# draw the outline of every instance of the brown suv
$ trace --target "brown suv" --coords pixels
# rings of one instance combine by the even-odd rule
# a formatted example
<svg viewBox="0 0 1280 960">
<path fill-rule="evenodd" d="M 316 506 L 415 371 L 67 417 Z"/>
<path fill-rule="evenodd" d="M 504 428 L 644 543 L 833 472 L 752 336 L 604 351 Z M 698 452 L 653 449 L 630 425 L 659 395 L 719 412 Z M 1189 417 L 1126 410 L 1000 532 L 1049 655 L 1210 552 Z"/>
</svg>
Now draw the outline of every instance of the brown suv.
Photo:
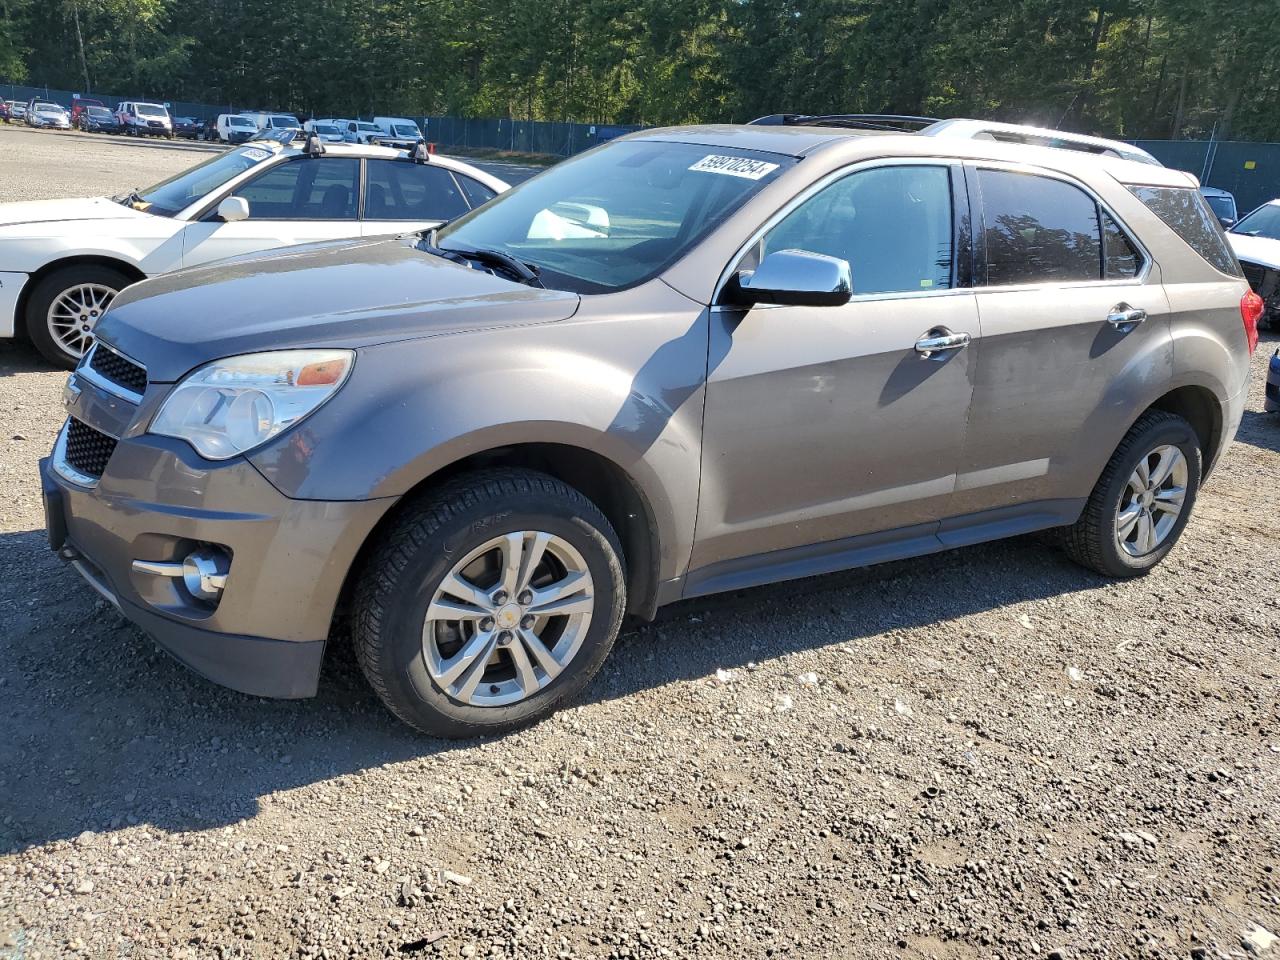
<svg viewBox="0 0 1280 960">
<path fill-rule="evenodd" d="M 351 610 L 357 656 L 378 695 L 400 718 L 426 732 L 453 736 L 502 731 L 545 714 L 583 688 L 608 654 L 625 611 L 649 617 L 663 603 L 1055 527 L 1075 559 L 1111 577 L 1144 573 L 1172 548 L 1241 417 L 1259 307 L 1191 177 L 1147 163 L 935 131 L 887 135 L 787 124 L 654 130 L 622 138 L 559 165 L 431 234 L 314 245 L 161 276 L 121 292 L 67 388 L 68 420 L 43 471 L 52 544 L 125 614 L 196 671 L 242 691 L 285 698 L 313 695 L 337 609 Z"/>
</svg>

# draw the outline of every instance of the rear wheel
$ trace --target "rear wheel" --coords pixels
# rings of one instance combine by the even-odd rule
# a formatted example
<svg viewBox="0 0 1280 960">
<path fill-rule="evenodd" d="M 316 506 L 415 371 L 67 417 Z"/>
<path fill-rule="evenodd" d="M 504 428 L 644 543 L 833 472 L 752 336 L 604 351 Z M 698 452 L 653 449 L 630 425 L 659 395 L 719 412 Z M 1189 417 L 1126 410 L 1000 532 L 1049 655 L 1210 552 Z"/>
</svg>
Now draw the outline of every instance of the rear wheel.
<svg viewBox="0 0 1280 960">
<path fill-rule="evenodd" d="M 1180 537 L 1195 503 L 1202 474 L 1201 452 L 1195 431 L 1184 418 L 1162 411 L 1148 411 L 1131 427 L 1099 479 L 1079 520 L 1064 531 L 1064 545 L 1069 555 L 1080 564 L 1112 577 L 1133 577 L 1147 572 L 1164 558 Z"/>
<path fill-rule="evenodd" d="M 94 264 L 70 266 L 54 271 L 37 283 L 28 299 L 26 313 L 26 329 L 34 345 L 50 362 L 67 369 L 73 369 L 91 344 L 95 327 L 118 292 L 130 283 L 130 279 L 118 270 Z"/>
<path fill-rule="evenodd" d="M 544 474 L 522 470 L 491 470 L 458 478 L 409 507 L 376 547 L 357 587 L 353 640 L 360 666 L 380 699 L 400 719 L 426 734 L 456 738 L 502 733 L 541 719 L 580 691 L 598 670 L 615 641 L 625 606 L 625 585 L 617 536 L 599 509 L 578 491 Z"/>
</svg>

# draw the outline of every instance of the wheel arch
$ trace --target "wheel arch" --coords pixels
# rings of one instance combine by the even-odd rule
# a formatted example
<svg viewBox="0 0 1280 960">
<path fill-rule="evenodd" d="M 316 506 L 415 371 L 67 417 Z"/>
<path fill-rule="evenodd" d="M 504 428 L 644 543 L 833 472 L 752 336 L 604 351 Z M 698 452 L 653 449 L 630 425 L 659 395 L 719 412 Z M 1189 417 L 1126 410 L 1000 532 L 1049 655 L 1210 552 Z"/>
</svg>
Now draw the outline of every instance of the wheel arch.
<svg viewBox="0 0 1280 960">
<path fill-rule="evenodd" d="M 86 265 L 106 267 L 117 270 L 129 277 L 132 284 L 146 279 L 146 275 L 141 271 L 136 264 L 124 259 L 107 255 L 94 255 L 84 254 L 67 256 L 53 260 L 31 273 L 18 298 L 15 311 L 15 335 L 29 340 L 30 336 L 27 327 L 27 308 L 32 291 L 49 275 L 68 266 Z"/>
<path fill-rule="evenodd" d="M 1224 422 L 1222 404 L 1215 393 L 1205 385 L 1187 384 L 1168 391 L 1148 406 L 1146 410 L 1161 410 L 1181 417 L 1190 423 L 1198 439 L 1202 457 L 1203 477 L 1207 478 L 1212 468 L 1216 464 L 1223 441 Z"/>
<path fill-rule="evenodd" d="M 522 468 L 545 473 L 577 489 L 600 509 L 616 531 L 623 548 L 628 600 L 627 611 L 652 620 L 658 604 L 660 534 L 653 506 L 634 477 L 611 459 L 582 447 L 556 442 L 523 442 L 499 446 L 468 454 L 437 469 L 411 487 L 369 532 L 349 568 L 339 596 L 335 617 L 342 617 L 349 608 L 353 590 L 382 533 L 396 523 L 409 504 L 443 483 L 467 473 L 495 467 Z"/>
</svg>

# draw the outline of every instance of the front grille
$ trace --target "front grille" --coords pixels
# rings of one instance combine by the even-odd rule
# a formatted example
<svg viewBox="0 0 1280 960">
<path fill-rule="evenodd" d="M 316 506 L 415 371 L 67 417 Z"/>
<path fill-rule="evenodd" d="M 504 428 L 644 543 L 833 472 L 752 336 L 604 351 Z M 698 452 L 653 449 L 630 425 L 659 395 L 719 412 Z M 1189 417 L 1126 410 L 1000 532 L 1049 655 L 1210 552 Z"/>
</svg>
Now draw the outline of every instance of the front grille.
<svg viewBox="0 0 1280 960">
<path fill-rule="evenodd" d="M 154 128 L 161 128 L 165 125 L 160 121 L 151 120 L 147 122 L 147 126 Z"/>
<path fill-rule="evenodd" d="M 65 450 L 65 461 L 77 471 L 91 477 L 101 477 L 118 441 L 73 417 L 68 422 Z"/>
<path fill-rule="evenodd" d="M 144 394 L 147 383 L 147 377 L 145 368 L 111 349 L 99 341 L 93 349 L 88 365 L 93 371 L 104 379 L 138 395 Z"/>
</svg>

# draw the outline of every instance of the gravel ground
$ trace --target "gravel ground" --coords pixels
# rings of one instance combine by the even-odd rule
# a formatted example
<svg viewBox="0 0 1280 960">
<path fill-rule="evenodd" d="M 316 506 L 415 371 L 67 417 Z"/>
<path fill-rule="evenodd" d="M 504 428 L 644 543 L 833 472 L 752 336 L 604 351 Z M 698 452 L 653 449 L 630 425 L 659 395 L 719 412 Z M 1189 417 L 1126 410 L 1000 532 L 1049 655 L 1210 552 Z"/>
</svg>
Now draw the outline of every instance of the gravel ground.
<svg viewBox="0 0 1280 960">
<path fill-rule="evenodd" d="M 45 545 L 35 468 L 55 438 L 63 379 L 23 346 L 0 345 L 0 490 L 0 904 L 0 957 L 545 957 L 1238 957 L 1280 954 L 1280 766 L 1280 599 L 1280 514 L 1273 508 L 1280 457 L 1280 419 L 1260 413 L 1268 337 L 1256 355 L 1253 397 L 1236 443 L 1205 491 L 1183 541 L 1164 565 L 1142 580 L 1114 584 L 1082 571 L 1034 537 L 673 606 L 653 625 L 631 625 L 581 704 L 515 736 L 460 745 L 418 738 L 390 719 L 368 692 L 345 648 L 333 650 L 316 700 L 260 701 L 211 686 L 168 659 L 53 558 Z M 0 128 L 2 197 L 120 190 L 186 162 L 190 155 L 114 145 L 59 173 L 74 145 L 41 134 L 17 156 L 10 131 Z"/>
</svg>

